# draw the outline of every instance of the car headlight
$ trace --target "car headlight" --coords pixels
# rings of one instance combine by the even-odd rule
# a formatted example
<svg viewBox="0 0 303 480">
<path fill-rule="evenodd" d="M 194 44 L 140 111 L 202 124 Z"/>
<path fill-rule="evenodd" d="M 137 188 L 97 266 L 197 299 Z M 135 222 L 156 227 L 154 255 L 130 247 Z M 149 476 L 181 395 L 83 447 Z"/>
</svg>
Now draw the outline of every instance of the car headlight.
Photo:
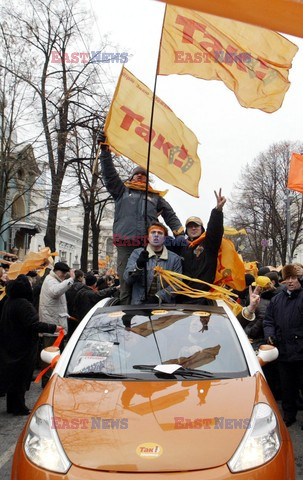
<svg viewBox="0 0 303 480">
<path fill-rule="evenodd" d="M 258 403 L 254 408 L 248 428 L 240 444 L 232 458 L 229 460 L 228 465 L 232 472 L 238 472 L 254 468 L 267 462 L 273 458 L 279 450 L 281 442 L 278 424 L 275 414 L 269 405 L 262 403 Z"/>
<path fill-rule="evenodd" d="M 46 404 L 39 407 L 32 416 L 28 429 L 24 445 L 25 452 L 30 461 L 39 466 L 45 469 L 60 473 L 66 473 L 70 467 L 71 464 L 65 453 L 58 437 L 56 429 L 52 426 L 53 412 L 52 407 Z"/>
</svg>

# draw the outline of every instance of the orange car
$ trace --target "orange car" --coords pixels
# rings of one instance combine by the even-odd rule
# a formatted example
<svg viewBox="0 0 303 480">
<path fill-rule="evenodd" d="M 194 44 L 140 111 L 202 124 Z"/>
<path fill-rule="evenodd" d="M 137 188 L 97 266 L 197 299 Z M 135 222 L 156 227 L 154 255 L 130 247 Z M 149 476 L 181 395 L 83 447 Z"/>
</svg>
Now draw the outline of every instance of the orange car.
<svg viewBox="0 0 303 480">
<path fill-rule="evenodd" d="M 219 301 L 217 307 L 181 305 L 153 306 L 106 306 L 107 299 L 96 305 L 87 315 L 76 330 L 62 354 L 51 379 L 42 393 L 20 437 L 15 450 L 12 473 L 12 480 L 202 480 L 262 480 L 266 479 L 295 480 L 294 461 L 291 441 L 274 399 L 265 380 L 257 357 L 237 320 L 226 305 Z"/>
</svg>

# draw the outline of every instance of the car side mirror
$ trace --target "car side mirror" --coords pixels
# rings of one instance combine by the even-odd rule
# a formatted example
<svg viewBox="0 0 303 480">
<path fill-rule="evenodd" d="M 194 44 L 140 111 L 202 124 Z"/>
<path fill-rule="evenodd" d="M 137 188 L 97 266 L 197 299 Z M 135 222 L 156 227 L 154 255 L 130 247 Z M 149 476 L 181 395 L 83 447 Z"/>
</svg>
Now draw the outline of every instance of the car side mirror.
<svg viewBox="0 0 303 480">
<path fill-rule="evenodd" d="M 40 356 L 41 360 L 46 363 L 51 365 L 52 368 L 54 368 L 56 364 L 60 357 L 60 351 L 59 347 L 52 346 L 48 346 L 50 347 L 47 347 L 41 351 Z"/>
<path fill-rule="evenodd" d="M 278 349 L 274 346 L 270 345 L 260 345 L 257 356 L 258 359 L 261 367 L 268 363 L 277 359 L 279 354 L 279 353 Z"/>
</svg>

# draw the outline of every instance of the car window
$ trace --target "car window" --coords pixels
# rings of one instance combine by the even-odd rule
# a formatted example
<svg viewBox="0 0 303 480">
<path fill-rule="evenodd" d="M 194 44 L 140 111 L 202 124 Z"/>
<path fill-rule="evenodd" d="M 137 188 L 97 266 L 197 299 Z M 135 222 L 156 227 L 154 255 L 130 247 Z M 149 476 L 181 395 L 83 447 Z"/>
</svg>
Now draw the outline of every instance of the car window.
<svg viewBox="0 0 303 480">
<path fill-rule="evenodd" d="M 187 369 L 206 370 L 218 376 L 238 377 L 248 375 L 247 364 L 237 336 L 231 322 L 224 310 L 220 308 L 220 312 L 175 310 L 131 311 L 96 312 L 89 321 L 82 333 L 71 357 L 66 374 L 102 373 L 110 375 L 126 375 L 146 378 L 146 372 L 138 371 L 134 366 L 143 365 L 178 364 Z"/>
</svg>

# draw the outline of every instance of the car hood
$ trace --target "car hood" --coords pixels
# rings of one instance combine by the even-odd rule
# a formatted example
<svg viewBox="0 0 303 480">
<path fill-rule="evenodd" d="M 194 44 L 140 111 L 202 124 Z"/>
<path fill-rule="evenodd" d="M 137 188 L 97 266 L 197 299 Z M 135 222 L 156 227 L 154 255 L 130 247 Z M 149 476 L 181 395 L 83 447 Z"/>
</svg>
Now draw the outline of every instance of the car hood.
<svg viewBox="0 0 303 480">
<path fill-rule="evenodd" d="M 184 471 L 211 468 L 224 464 L 230 459 L 242 439 L 253 410 L 256 393 L 256 377 L 221 380 L 134 382 L 84 380 L 58 377 L 54 389 L 53 403 L 54 413 L 53 426 L 57 428 L 58 435 L 66 453 L 72 463 L 84 468 L 100 470 L 133 472 Z"/>
</svg>

